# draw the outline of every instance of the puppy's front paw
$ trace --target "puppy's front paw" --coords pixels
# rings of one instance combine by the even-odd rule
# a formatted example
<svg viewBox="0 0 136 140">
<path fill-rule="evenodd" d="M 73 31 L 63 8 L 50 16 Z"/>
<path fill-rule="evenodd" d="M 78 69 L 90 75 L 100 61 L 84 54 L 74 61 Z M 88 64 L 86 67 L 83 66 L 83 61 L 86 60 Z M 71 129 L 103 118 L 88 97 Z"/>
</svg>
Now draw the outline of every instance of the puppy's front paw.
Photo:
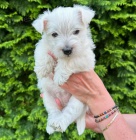
<svg viewBox="0 0 136 140">
<path fill-rule="evenodd" d="M 44 67 L 46 66 L 35 66 L 34 70 L 37 75 L 37 77 L 41 78 L 46 77 L 53 71 L 53 68 L 52 68 L 48 66 Z"/>
<path fill-rule="evenodd" d="M 63 75 L 63 77 L 61 74 L 55 73 L 54 78 L 54 83 L 57 85 L 62 85 L 68 80 L 68 76 Z"/>
<path fill-rule="evenodd" d="M 58 118 L 50 119 L 49 122 L 49 126 L 52 127 L 53 130 L 57 132 L 64 132 L 67 128 L 68 127 L 65 119 L 60 116 Z"/>
<path fill-rule="evenodd" d="M 47 124 L 46 130 L 48 134 L 51 134 L 55 132 L 53 128 Z"/>
</svg>

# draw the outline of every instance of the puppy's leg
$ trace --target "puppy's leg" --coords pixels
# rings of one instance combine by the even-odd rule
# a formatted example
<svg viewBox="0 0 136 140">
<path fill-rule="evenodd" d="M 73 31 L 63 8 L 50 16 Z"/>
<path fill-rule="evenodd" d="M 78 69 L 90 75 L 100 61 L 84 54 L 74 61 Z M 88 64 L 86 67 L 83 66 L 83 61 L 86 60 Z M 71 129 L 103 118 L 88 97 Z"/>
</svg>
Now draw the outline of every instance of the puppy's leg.
<svg viewBox="0 0 136 140">
<path fill-rule="evenodd" d="M 50 125 L 49 121 L 50 123 L 50 120 L 54 119 L 52 120 L 54 120 L 56 116 L 60 116 L 61 111 L 59 110 L 58 110 L 57 106 L 53 97 L 51 97 L 50 93 L 46 92 L 43 93 L 44 95 L 43 99 L 44 105 L 48 113 L 48 118 L 47 123 L 46 130 L 48 134 L 51 134 L 55 132 L 55 128 L 54 128 L 51 126 Z"/>
<path fill-rule="evenodd" d="M 67 106 L 63 109 L 61 114 L 54 119 L 50 119 L 49 121 L 49 125 L 54 128 L 56 128 L 56 131 L 59 131 L 64 132 L 70 124 L 76 120 L 79 116 L 81 116 L 82 113 L 85 109 L 86 108 L 85 105 L 74 97 L 72 96 L 69 101 Z M 83 121 L 85 121 L 84 119 Z"/>
<path fill-rule="evenodd" d="M 58 85 L 61 85 L 65 83 L 73 72 L 73 70 L 71 66 L 70 65 L 69 66 L 67 62 L 60 60 L 58 60 L 57 66 L 55 68 L 54 79 L 54 83 Z"/>
<path fill-rule="evenodd" d="M 35 60 L 34 72 L 35 71 L 39 80 L 39 78 L 47 77 L 52 71 L 53 73 L 53 67 L 54 69 L 55 62 L 52 57 L 48 54 L 48 48 L 47 50 L 46 45 L 43 40 L 40 40 L 40 41 L 37 46 L 35 50 L 34 56 Z"/>
<path fill-rule="evenodd" d="M 52 119 L 54 119 L 57 117 L 55 116 L 60 116 L 61 111 L 57 108 L 57 105 L 54 98 L 51 94 L 52 91 L 55 95 L 55 91 L 56 93 L 58 89 L 57 90 L 57 86 L 56 89 L 54 85 L 53 86 L 53 81 L 49 78 L 41 78 L 43 79 L 39 79 L 38 82 L 38 86 L 43 94 L 43 102 L 46 109 L 48 113 L 48 115 L 47 128 L 46 126 L 47 133 L 51 134 L 55 131 L 54 128 L 49 125 L 49 121 Z M 54 88 L 51 87 L 54 86 Z"/>
<path fill-rule="evenodd" d="M 94 67 L 94 61 L 92 62 L 90 57 L 88 56 L 84 57 L 81 57 L 73 59 L 65 60 L 66 59 L 62 60 L 63 59 L 59 60 L 58 61 L 57 66 L 55 68 L 54 82 L 58 85 L 61 85 L 67 81 L 70 76 L 74 73 L 82 72 L 84 71 L 88 71 L 92 68 Z"/>
<path fill-rule="evenodd" d="M 52 71 L 53 73 L 53 68 L 55 64 L 53 59 L 49 56 L 45 56 L 47 57 L 45 58 L 41 61 L 40 60 L 38 61 L 37 59 L 35 65 L 34 70 L 38 78 L 47 77 Z"/>
</svg>

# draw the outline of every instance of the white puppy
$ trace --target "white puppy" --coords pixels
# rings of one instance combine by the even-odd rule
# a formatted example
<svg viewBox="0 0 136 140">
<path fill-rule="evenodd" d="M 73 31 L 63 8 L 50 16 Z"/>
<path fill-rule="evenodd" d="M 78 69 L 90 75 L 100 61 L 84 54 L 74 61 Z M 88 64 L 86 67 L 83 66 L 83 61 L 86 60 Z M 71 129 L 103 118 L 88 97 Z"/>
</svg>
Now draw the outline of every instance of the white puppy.
<svg viewBox="0 0 136 140">
<path fill-rule="evenodd" d="M 71 123 L 75 121 L 77 122 L 77 126 L 78 134 L 80 135 L 84 132 L 85 126 L 85 117 L 87 106 L 78 100 L 69 93 L 60 88 L 59 86 L 66 82 L 70 76 L 74 73 L 82 72 L 87 71 L 94 68 L 95 64 L 95 56 L 93 52 L 95 46 L 91 38 L 90 30 L 89 28 L 89 24 L 91 20 L 94 16 L 95 12 L 87 7 L 83 6 L 76 5 L 73 7 L 59 7 L 55 9 L 51 12 L 52 11 L 46 11 L 35 20 L 32 24 L 37 31 L 42 34 L 42 38 L 36 46 L 35 55 L 34 54 L 35 60 L 35 64 L 34 71 L 36 72 L 38 80 L 38 85 L 40 92 L 44 94 L 43 101 L 44 101 L 44 105 L 48 113 L 48 119 L 46 131 L 50 134 L 56 131 L 64 132 Z M 58 110 L 55 100 L 55 98 L 59 98 L 61 102 L 64 107 L 62 111 Z M 57 64 L 54 60 L 48 53 L 50 51 L 57 59 Z M 54 78 L 50 75 L 54 72 Z"/>
</svg>

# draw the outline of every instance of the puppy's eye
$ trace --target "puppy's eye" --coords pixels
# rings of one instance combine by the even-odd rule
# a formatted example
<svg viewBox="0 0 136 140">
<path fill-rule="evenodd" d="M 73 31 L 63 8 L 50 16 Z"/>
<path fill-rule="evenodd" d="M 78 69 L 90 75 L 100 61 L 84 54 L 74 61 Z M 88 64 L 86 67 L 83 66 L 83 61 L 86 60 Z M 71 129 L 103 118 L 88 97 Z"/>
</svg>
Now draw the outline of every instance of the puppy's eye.
<svg viewBox="0 0 136 140">
<path fill-rule="evenodd" d="M 58 34 L 56 33 L 52 33 L 52 35 L 54 38 L 58 36 Z"/>
<path fill-rule="evenodd" d="M 80 30 L 76 30 L 72 33 L 75 35 L 79 34 Z"/>
</svg>

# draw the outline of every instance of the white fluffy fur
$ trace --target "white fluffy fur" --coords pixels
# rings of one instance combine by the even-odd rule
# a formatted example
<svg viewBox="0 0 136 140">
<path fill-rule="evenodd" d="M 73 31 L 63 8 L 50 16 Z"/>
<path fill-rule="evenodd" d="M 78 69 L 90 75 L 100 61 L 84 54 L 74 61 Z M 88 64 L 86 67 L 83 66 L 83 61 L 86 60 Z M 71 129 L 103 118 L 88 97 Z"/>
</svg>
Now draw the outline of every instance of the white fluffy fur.
<svg viewBox="0 0 136 140">
<path fill-rule="evenodd" d="M 37 31 L 42 34 L 42 39 L 37 43 L 35 51 L 35 64 L 34 71 L 36 72 L 38 80 L 38 85 L 40 92 L 44 94 L 43 101 L 44 101 L 44 105 L 48 113 L 47 131 L 50 135 L 56 131 L 64 132 L 71 123 L 75 121 L 77 122 L 77 129 L 80 136 L 83 133 L 85 128 L 85 117 L 87 106 L 78 100 L 73 96 L 62 89 L 59 86 L 67 81 L 70 76 L 74 73 L 80 72 L 87 71 L 94 68 L 95 64 L 95 56 L 93 52 L 95 46 L 91 38 L 90 31 L 88 27 L 91 20 L 94 16 L 95 12 L 87 7 L 83 6 L 76 5 L 73 7 L 59 7 L 55 9 L 51 12 L 52 11 L 46 11 L 35 20 L 32 24 Z M 59 110 L 54 99 L 56 97 L 60 99 L 64 107 L 62 111 Z M 66 47 L 72 47 L 72 53 L 68 56 L 63 53 L 62 49 Z M 48 53 L 49 51 L 52 52 L 57 59 L 57 64 L 53 59 Z M 56 38 L 51 35 L 56 32 L 58 35 Z M 77 30 L 81 31 L 75 35 L 73 32 Z M 52 78 L 51 74 L 54 70 L 54 78 Z"/>
</svg>

